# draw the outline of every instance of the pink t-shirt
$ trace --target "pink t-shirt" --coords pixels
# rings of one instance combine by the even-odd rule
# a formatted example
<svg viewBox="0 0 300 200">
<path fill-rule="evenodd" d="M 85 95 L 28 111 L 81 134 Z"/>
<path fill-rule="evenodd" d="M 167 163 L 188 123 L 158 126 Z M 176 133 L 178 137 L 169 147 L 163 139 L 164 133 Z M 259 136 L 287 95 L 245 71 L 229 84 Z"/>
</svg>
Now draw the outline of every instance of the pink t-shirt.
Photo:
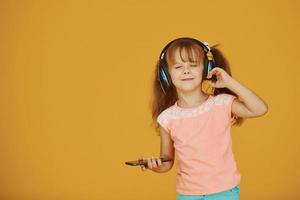
<svg viewBox="0 0 300 200">
<path fill-rule="evenodd" d="M 174 146 L 179 160 L 176 182 L 176 189 L 178 193 L 189 195 L 199 195 L 210 194 L 224 191 L 232 188 L 240 184 L 240 174 L 237 167 L 232 150 L 231 130 L 231 123 L 233 119 L 231 115 L 231 106 L 235 96 L 227 94 L 220 94 L 216 96 L 210 95 L 206 101 L 197 107 L 191 108 L 182 108 L 176 103 L 162 112 L 157 119 L 158 123 L 169 133 L 174 142 Z"/>
</svg>

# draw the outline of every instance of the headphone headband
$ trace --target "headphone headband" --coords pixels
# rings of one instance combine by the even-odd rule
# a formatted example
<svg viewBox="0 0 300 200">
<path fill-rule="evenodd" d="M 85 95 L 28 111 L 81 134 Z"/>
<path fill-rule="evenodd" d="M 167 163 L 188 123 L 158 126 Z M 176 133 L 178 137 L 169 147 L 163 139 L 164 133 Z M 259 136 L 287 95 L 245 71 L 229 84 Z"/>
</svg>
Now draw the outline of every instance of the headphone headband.
<svg viewBox="0 0 300 200">
<path fill-rule="evenodd" d="M 174 42 L 180 39 L 187 39 L 192 40 L 194 41 L 202 47 L 206 54 L 209 52 L 210 52 L 210 47 L 208 42 L 203 41 L 203 42 L 199 40 L 193 38 L 185 37 L 181 37 L 183 38 L 178 38 L 173 40 L 166 45 L 162 51 L 159 58 L 162 60 L 164 58 L 165 54 L 167 51 L 170 45 Z"/>
<path fill-rule="evenodd" d="M 166 45 L 163 49 L 160 55 L 159 60 L 160 58 L 157 73 L 157 79 L 159 82 L 164 93 L 166 94 L 168 88 L 170 88 L 172 83 L 166 64 L 166 60 L 164 60 L 165 53 L 166 53 L 169 47 L 173 42 L 178 40 L 185 39 L 191 40 L 198 44 L 200 46 L 201 46 L 205 53 L 204 63 L 203 76 L 204 79 L 207 79 L 207 75 L 215 66 L 213 55 L 209 46 L 208 42 L 203 42 L 193 38 L 185 37 L 181 37 L 183 38 L 178 38 L 173 40 Z M 216 80 L 216 79 L 213 74 L 212 80 Z"/>
</svg>

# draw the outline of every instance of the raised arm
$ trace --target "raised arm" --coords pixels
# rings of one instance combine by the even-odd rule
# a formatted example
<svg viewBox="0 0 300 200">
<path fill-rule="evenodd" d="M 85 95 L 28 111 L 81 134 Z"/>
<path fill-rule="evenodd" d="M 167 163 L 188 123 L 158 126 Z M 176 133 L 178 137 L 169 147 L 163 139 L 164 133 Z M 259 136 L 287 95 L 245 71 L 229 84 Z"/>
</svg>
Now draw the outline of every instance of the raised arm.
<svg viewBox="0 0 300 200">
<path fill-rule="evenodd" d="M 235 93 L 238 97 L 238 99 L 235 99 L 232 105 L 232 113 L 236 115 L 237 116 L 244 118 L 257 117 L 261 116 L 267 113 L 268 109 L 268 106 L 261 98 L 248 88 L 240 83 L 229 75 L 228 75 L 226 71 L 221 68 L 216 67 L 207 75 L 209 79 L 212 75 L 216 75 L 217 79 L 218 80 L 214 83 L 210 81 L 211 82 L 209 82 L 212 87 L 220 88 L 224 88 L 225 87 L 229 89 Z"/>
<path fill-rule="evenodd" d="M 238 95 L 239 99 L 234 99 L 232 106 L 232 113 L 240 117 L 247 118 L 254 117 L 258 117 L 263 115 L 267 113 L 268 109 L 268 107 L 266 103 L 257 95 L 252 91 L 237 81 L 233 79 L 232 79 L 228 85 L 228 89 L 229 89 Z"/>
</svg>

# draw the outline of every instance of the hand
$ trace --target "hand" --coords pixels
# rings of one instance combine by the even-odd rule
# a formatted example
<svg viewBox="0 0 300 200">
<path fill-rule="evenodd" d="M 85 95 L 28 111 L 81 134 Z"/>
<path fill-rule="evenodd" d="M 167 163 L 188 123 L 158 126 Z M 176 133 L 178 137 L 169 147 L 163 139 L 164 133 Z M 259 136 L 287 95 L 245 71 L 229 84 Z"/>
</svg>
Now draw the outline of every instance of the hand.
<svg viewBox="0 0 300 200">
<path fill-rule="evenodd" d="M 145 159 L 147 160 L 147 166 L 141 165 L 141 169 L 142 171 L 146 171 L 147 169 L 154 170 L 158 168 L 162 165 L 162 162 L 160 158 L 158 157 L 153 157 Z M 138 161 L 139 160 L 144 160 L 143 157 L 139 157 Z"/>
<path fill-rule="evenodd" d="M 207 77 L 210 78 L 214 75 L 216 76 L 217 80 L 218 81 L 214 82 L 210 80 L 208 81 L 211 86 L 215 88 L 222 88 L 227 87 L 230 82 L 232 79 L 232 78 L 224 69 L 217 67 L 215 67 L 209 72 Z"/>
</svg>

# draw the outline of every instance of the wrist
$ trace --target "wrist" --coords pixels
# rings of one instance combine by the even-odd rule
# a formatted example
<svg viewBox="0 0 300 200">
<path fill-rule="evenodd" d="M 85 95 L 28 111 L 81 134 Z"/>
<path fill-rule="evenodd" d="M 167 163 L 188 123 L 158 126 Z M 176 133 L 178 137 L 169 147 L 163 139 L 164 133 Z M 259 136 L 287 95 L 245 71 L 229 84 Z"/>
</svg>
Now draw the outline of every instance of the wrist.
<svg viewBox="0 0 300 200">
<path fill-rule="evenodd" d="M 233 90 L 234 89 L 234 85 L 236 85 L 236 80 L 231 77 L 226 84 L 226 88 L 231 89 L 229 90 Z"/>
</svg>

